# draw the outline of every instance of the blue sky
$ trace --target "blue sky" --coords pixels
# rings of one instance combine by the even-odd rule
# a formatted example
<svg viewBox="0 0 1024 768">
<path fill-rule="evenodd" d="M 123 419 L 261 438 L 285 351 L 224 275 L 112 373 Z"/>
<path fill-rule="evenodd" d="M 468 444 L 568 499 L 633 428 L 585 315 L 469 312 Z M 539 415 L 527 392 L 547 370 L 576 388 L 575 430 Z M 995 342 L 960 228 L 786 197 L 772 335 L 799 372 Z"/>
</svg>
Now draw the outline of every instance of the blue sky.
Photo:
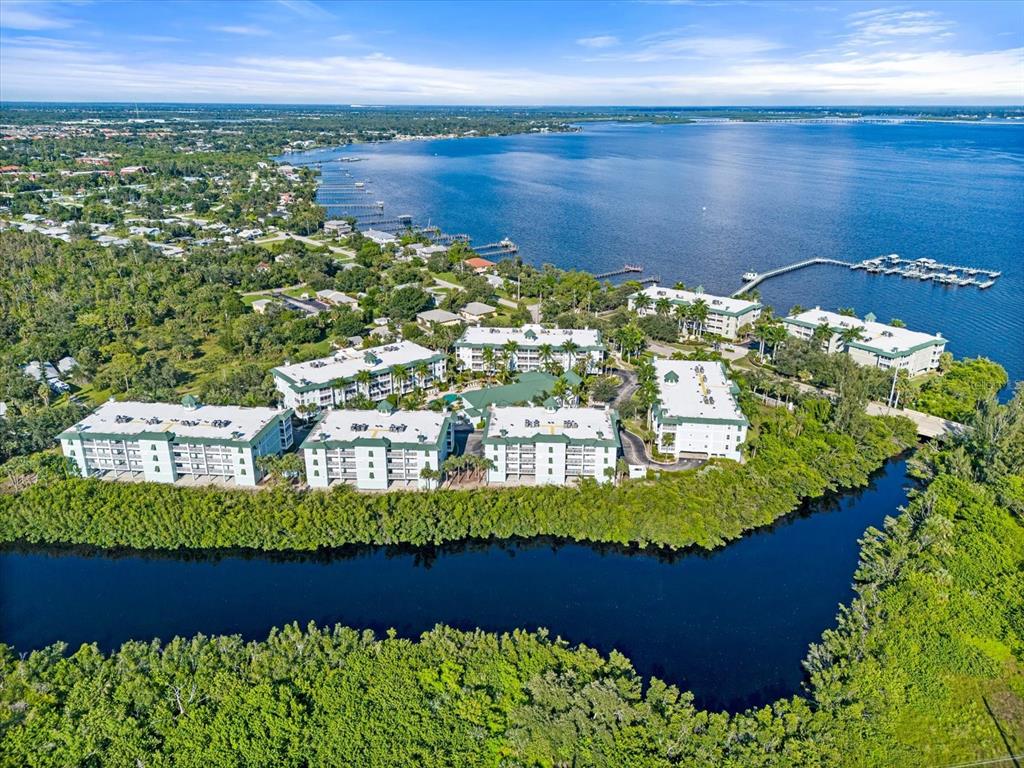
<svg viewBox="0 0 1024 768">
<path fill-rule="evenodd" d="M 37 100 L 421 104 L 713 105 L 718 104 L 1024 104 L 1024 2 L 886 2 L 685 0 L 639 2 L 377 3 L 277 0 L 257 2 L 133 2 L 0 0 L 0 100 Z"/>
</svg>

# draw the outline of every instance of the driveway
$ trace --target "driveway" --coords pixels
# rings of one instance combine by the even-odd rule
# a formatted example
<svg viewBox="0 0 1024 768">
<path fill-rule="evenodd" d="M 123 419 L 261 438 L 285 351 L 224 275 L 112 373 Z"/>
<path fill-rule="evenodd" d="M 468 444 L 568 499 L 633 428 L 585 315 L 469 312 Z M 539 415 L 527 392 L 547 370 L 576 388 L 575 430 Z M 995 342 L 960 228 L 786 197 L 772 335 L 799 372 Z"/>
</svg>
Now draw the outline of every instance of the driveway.
<svg viewBox="0 0 1024 768">
<path fill-rule="evenodd" d="M 635 372 L 626 369 L 610 368 L 607 372 L 619 377 L 622 383 L 619 392 L 611 404 L 614 409 L 619 410 L 627 403 L 636 391 L 638 387 L 638 381 Z"/>
</svg>

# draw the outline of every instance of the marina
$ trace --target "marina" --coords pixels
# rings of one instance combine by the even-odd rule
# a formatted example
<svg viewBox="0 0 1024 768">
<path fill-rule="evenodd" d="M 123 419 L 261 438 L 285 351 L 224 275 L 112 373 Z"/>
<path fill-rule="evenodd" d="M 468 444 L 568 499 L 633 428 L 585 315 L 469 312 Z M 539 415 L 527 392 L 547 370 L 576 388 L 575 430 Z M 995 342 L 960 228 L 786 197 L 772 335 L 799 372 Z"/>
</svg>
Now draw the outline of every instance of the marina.
<svg viewBox="0 0 1024 768">
<path fill-rule="evenodd" d="M 862 261 L 851 265 L 851 269 L 864 270 L 870 274 L 898 275 L 906 279 L 914 279 L 933 282 L 944 285 L 962 287 L 973 286 L 983 289 L 990 288 L 1001 275 L 1001 271 L 941 263 L 931 258 L 923 257 L 911 260 L 901 257 L 896 253 Z"/>
<path fill-rule="evenodd" d="M 735 297 L 747 293 L 761 283 L 771 278 L 806 267 L 818 264 L 827 264 L 847 267 L 852 270 L 863 270 L 869 274 L 886 275 L 932 282 L 947 286 L 963 287 L 972 286 L 982 289 L 990 288 L 1001 275 L 1001 271 L 945 264 L 926 257 L 911 259 L 902 258 L 897 253 L 856 262 L 850 262 L 829 258 L 816 257 L 780 267 L 763 273 L 749 271 L 743 274 L 744 285 L 731 295 Z"/>
</svg>

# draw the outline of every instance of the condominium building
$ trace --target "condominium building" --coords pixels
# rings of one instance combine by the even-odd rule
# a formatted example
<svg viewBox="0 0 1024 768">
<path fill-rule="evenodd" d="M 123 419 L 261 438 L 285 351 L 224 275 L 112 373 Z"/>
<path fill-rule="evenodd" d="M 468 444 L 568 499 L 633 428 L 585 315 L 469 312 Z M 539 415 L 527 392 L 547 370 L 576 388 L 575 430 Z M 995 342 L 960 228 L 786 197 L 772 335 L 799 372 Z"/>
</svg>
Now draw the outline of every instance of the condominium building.
<svg viewBox="0 0 1024 768">
<path fill-rule="evenodd" d="M 280 453 L 292 446 L 291 411 L 270 408 L 200 405 L 194 398 L 186 397 L 181 404 L 110 401 L 59 435 L 64 455 L 74 460 L 82 476 L 106 476 L 136 478 L 154 482 L 173 483 L 183 478 L 200 479 L 228 479 L 240 486 L 255 486 L 263 474 L 256 460 L 261 456 Z"/>
<path fill-rule="evenodd" d="M 541 370 L 551 363 L 556 363 L 568 371 L 580 360 L 586 360 L 588 374 L 600 370 L 607 350 L 599 330 L 591 329 L 544 328 L 538 324 L 529 324 L 518 328 L 469 327 L 455 345 L 458 361 L 464 369 L 476 372 L 484 372 L 506 367 L 519 372 Z"/>
<path fill-rule="evenodd" d="M 311 487 L 324 488 L 334 483 L 342 483 L 368 490 L 384 490 L 395 483 L 424 488 L 436 486 L 436 479 L 420 475 L 425 467 L 437 472 L 454 447 L 454 428 L 449 416 L 431 411 L 392 411 L 386 407 L 375 410 L 331 410 L 322 416 L 301 446 L 305 461 L 307 481 Z"/>
<path fill-rule="evenodd" d="M 734 298 L 716 296 L 697 291 L 682 290 L 660 287 L 655 284 L 629 297 L 629 307 L 641 315 L 657 314 L 658 301 L 666 300 L 673 306 L 673 313 L 676 306 L 690 307 L 699 301 L 703 302 L 707 309 L 707 316 L 703 324 L 704 332 L 718 335 L 729 340 L 737 340 L 740 336 L 740 329 L 746 326 L 751 327 L 760 318 L 763 307 L 758 302 Z M 639 296 L 645 296 L 644 300 L 637 301 Z"/>
<path fill-rule="evenodd" d="M 740 445 L 745 441 L 749 424 L 736 401 L 737 387 L 728 377 L 722 363 L 684 361 L 657 359 L 654 363 L 659 394 L 657 402 L 652 410 L 652 427 L 656 434 L 656 444 L 659 452 L 679 457 L 692 456 L 720 457 L 741 461 Z"/>
<path fill-rule="evenodd" d="M 498 483 L 516 481 L 541 485 L 549 484 L 564 485 L 574 479 L 589 477 L 601 482 L 609 481 L 615 468 L 620 445 L 617 413 L 612 410 L 593 408 L 492 407 L 487 412 L 483 439 L 484 457 L 494 462 L 494 469 L 488 470 L 488 481 Z"/>
<path fill-rule="evenodd" d="M 845 352 L 856 362 L 862 365 L 887 369 L 903 369 L 913 376 L 936 370 L 947 342 L 940 334 L 932 335 L 876 322 L 875 315 L 869 314 L 863 320 L 816 308 L 786 318 L 782 321 L 790 335 L 807 340 L 812 339 L 818 326 L 828 325 L 832 335 L 822 342 L 822 348 L 829 353 Z M 859 330 L 859 335 L 853 336 L 853 329 Z"/>
<path fill-rule="evenodd" d="M 445 355 L 407 341 L 365 349 L 349 348 L 340 350 L 329 357 L 273 368 L 272 373 L 277 389 L 282 392 L 285 406 L 306 412 L 343 405 L 360 393 L 377 402 L 394 394 L 403 395 L 418 387 L 427 388 L 444 379 L 446 370 Z M 395 376 L 396 369 L 402 373 Z"/>
</svg>

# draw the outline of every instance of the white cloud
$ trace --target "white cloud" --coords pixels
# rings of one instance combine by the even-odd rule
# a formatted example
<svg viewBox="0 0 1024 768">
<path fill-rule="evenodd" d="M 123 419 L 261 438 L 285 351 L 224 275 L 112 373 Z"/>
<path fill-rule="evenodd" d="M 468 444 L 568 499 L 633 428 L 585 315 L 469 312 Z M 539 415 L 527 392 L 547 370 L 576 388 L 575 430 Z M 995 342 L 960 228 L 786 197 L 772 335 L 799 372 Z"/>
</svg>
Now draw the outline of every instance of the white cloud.
<svg viewBox="0 0 1024 768">
<path fill-rule="evenodd" d="M 164 35 L 138 34 L 129 36 L 133 39 L 142 42 L 158 44 L 165 43 L 181 43 L 186 41 L 183 38 Z"/>
<path fill-rule="evenodd" d="M 269 30 L 260 27 L 243 25 L 226 25 L 224 26 L 216 26 L 211 28 L 212 30 L 234 35 L 251 36 L 267 36 L 271 34 Z"/>
<path fill-rule="evenodd" d="M 581 46 L 589 48 L 599 49 L 611 47 L 618 45 L 620 41 L 616 36 L 610 35 L 597 35 L 599 36 L 586 37 L 577 39 L 576 43 Z"/>
<path fill-rule="evenodd" d="M 306 19 L 321 19 L 332 18 L 333 14 L 316 3 L 309 0 L 277 0 L 278 4 L 298 15 Z"/>
<path fill-rule="evenodd" d="M 636 46 L 628 50 L 597 54 L 590 61 L 616 61 L 642 63 L 688 59 L 731 59 L 744 58 L 780 49 L 784 46 L 774 41 L 754 36 L 703 36 L 671 31 L 641 38 Z"/>
<path fill-rule="evenodd" d="M 935 11 L 911 11 L 891 9 L 875 9 L 851 14 L 847 17 L 848 25 L 853 31 L 847 39 L 848 44 L 858 46 L 882 46 L 896 41 L 903 43 L 912 39 L 939 39 L 951 36 L 956 25 Z"/>
<path fill-rule="evenodd" d="M 59 29 L 71 26 L 71 21 L 54 12 L 53 6 L 46 3 L 27 3 L 16 0 L 1 0 L 0 5 L 0 27 L 12 29 L 31 30 Z"/>
<path fill-rule="evenodd" d="M 58 49 L 43 38 L 0 47 L 0 89 L 9 100 L 106 100 L 346 103 L 553 104 L 757 104 L 788 103 L 855 104 L 971 103 L 976 104 L 1020 103 L 1024 48 L 972 53 L 952 51 L 880 52 L 850 57 L 838 53 L 812 61 L 704 61 L 699 72 L 684 72 L 678 66 L 659 74 L 625 72 L 620 66 L 607 73 L 572 74 L 513 67 L 497 69 L 427 65 L 377 54 L 361 56 L 243 58 L 142 60 L 108 50 L 80 48 Z"/>
</svg>

